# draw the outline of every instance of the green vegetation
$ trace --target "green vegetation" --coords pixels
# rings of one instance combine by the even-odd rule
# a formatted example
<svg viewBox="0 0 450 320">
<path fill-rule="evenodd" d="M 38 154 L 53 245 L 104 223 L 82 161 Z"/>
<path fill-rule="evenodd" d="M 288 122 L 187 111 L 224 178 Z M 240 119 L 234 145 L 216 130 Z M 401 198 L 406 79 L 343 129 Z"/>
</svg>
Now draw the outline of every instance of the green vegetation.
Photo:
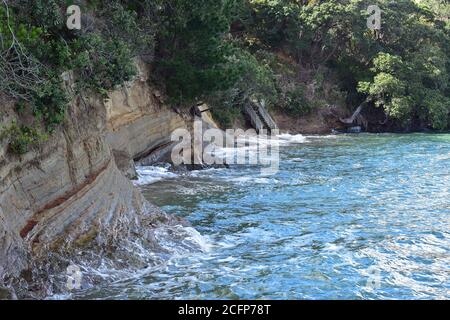
<svg viewBox="0 0 450 320">
<path fill-rule="evenodd" d="M 72 69 L 75 73 L 77 88 L 81 91 L 89 90 L 101 94 L 134 78 L 136 71 L 133 60 L 143 46 L 150 46 L 151 35 L 137 35 L 136 32 L 142 31 L 137 21 L 137 14 L 133 11 L 127 10 L 117 1 L 110 1 L 82 7 L 86 15 L 86 30 L 76 31 L 69 31 L 66 27 L 65 9 L 69 1 L 53 0 L 48 1 L 18 0 L 0 2 L 0 91 L 17 100 L 18 108 L 22 113 L 29 111 L 39 120 L 33 128 L 14 125 L 3 130 L 3 137 L 9 139 L 12 152 L 20 154 L 25 153 L 28 147 L 37 143 L 37 128 L 42 124 L 50 134 L 64 119 L 66 110 L 70 97 L 63 87 L 61 74 Z M 96 11 L 97 17 L 91 16 Z"/>
<path fill-rule="evenodd" d="M 370 107 L 382 109 L 390 120 L 406 128 L 414 124 L 439 130 L 449 129 L 450 90 L 449 82 L 450 70 L 450 6 L 446 0 L 370 0 L 309 0 L 204 0 L 198 1 L 176 0 L 171 1 L 157 0 L 69 1 L 61 0 L 1 0 L 0 8 L 0 91 L 16 99 L 22 112 L 32 112 L 50 133 L 63 121 L 70 96 L 63 88 L 61 73 L 73 70 L 79 92 L 89 91 L 102 94 L 133 79 L 136 74 L 134 58 L 138 56 L 153 65 L 154 82 L 162 86 L 171 98 L 171 103 L 183 107 L 200 100 L 211 102 L 214 113 L 229 123 L 245 100 L 251 96 L 265 99 L 271 106 L 282 109 L 294 117 L 310 113 L 329 96 L 338 93 L 347 97 L 348 106 L 352 109 L 367 100 Z M 66 27 L 66 7 L 74 2 L 81 6 L 83 18 L 82 29 L 69 31 Z M 367 26 L 367 6 L 375 4 L 382 9 L 382 30 L 372 31 Z M 337 87 L 326 90 L 324 83 L 332 80 Z M 8 130 L 12 134 L 20 134 L 18 130 Z"/>
<path fill-rule="evenodd" d="M 449 99 L 450 95 L 449 78 L 450 74 L 449 39 L 450 24 L 449 19 L 450 5 L 443 0 L 421 1 L 402 0 L 396 1 L 362 1 L 358 0 L 338 1 L 309 1 L 309 5 L 302 1 L 277 0 L 249 0 L 252 20 L 246 30 L 251 30 L 250 35 L 257 38 L 260 45 L 273 50 L 281 49 L 301 65 L 307 65 L 311 70 L 329 69 L 340 79 L 338 83 L 343 91 L 347 92 L 350 104 L 354 107 L 366 99 L 375 107 L 383 108 L 387 116 L 405 126 L 409 126 L 415 119 L 419 119 L 422 126 L 428 126 L 438 130 L 448 129 L 450 105 Z M 382 9 L 382 30 L 372 31 L 366 26 L 367 6 L 377 4 Z M 290 103 L 292 109 L 298 109 Z"/>
<path fill-rule="evenodd" d="M 444 0 L 421 1 L 406 0 L 392 1 L 383 0 L 371 1 L 356 0 L 306 1 L 284 0 L 238 0 L 204 1 L 194 6 L 189 2 L 179 0 L 176 4 L 161 10 L 163 25 L 170 25 L 167 29 L 163 28 L 157 44 L 157 69 L 175 103 L 187 104 L 196 99 L 215 98 L 215 113 L 224 118 L 234 115 L 231 108 L 242 103 L 247 96 L 256 95 L 296 117 L 311 113 L 325 95 L 332 96 L 341 91 L 347 97 L 349 108 L 356 108 L 362 101 L 368 101 L 371 107 L 383 109 L 388 119 L 404 127 L 417 126 L 444 130 L 449 129 L 450 95 L 449 79 L 450 75 L 449 45 L 450 41 L 449 4 Z M 372 31 L 367 26 L 367 6 L 377 4 L 382 9 L 382 30 Z M 324 79 L 335 79 L 336 87 L 327 93 L 324 87 Z M 308 78 L 303 71 L 311 73 Z"/>
<path fill-rule="evenodd" d="M 300 116 L 309 114 L 313 111 L 313 107 L 311 103 L 306 99 L 304 89 L 302 86 L 297 86 L 294 90 L 287 92 L 286 97 L 286 108 L 287 112 L 293 116 Z"/>
<path fill-rule="evenodd" d="M 241 111 L 238 107 L 234 106 L 231 106 L 227 108 L 213 108 L 211 111 L 215 121 L 217 122 L 217 124 L 224 128 L 232 128 L 236 120 L 240 118 L 241 116 Z M 221 104 L 216 104 L 222 106 L 224 106 Z"/>
<path fill-rule="evenodd" d="M 10 126 L 4 129 L 0 134 L 0 139 L 8 139 L 10 149 L 14 154 L 21 155 L 25 154 L 31 146 L 35 146 L 42 142 L 47 140 L 47 135 L 41 132 L 37 129 L 33 127 L 23 126 L 18 126 L 16 122 L 12 122 Z"/>
</svg>

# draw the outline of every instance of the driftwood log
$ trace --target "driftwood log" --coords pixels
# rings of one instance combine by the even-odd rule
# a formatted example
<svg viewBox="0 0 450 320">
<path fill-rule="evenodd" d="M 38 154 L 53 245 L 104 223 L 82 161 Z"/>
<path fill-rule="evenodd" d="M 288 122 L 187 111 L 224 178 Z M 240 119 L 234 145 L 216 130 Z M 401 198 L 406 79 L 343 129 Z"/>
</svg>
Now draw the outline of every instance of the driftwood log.
<svg viewBox="0 0 450 320">
<path fill-rule="evenodd" d="M 366 130 L 368 126 L 368 122 L 365 117 L 361 114 L 364 108 L 368 101 L 364 101 L 355 111 L 351 117 L 347 118 L 340 118 L 341 123 L 345 124 L 346 126 L 350 126 L 354 125 L 363 126 Z"/>
</svg>

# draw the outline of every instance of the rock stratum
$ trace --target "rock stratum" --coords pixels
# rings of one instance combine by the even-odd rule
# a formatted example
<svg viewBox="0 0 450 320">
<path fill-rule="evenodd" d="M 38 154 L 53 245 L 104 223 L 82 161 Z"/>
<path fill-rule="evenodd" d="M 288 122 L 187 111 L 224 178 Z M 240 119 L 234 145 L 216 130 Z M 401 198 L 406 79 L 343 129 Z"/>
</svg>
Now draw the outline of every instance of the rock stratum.
<svg viewBox="0 0 450 320">
<path fill-rule="evenodd" d="M 67 267 L 67 261 L 76 255 L 77 249 L 95 250 L 101 254 L 112 254 L 120 249 L 121 242 L 134 237 L 150 248 L 158 248 L 154 232 L 159 226 L 176 226 L 184 223 L 165 214 L 145 200 L 129 179 L 135 175 L 133 159 L 147 155 L 156 148 L 170 142 L 170 133 L 177 128 L 186 126 L 185 119 L 165 105 L 160 94 L 148 84 L 149 68 L 139 62 L 140 77 L 125 87 L 110 93 L 106 100 L 91 96 L 76 96 L 70 104 L 64 124 L 42 145 L 20 157 L 8 154 L 6 141 L 0 145 L 0 287 L 15 289 L 11 296 L 27 296 L 32 291 L 44 296 L 52 293 L 54 286 L 44 281 L 56 266 L 48 261 L 56 257 L 56 253 L 66 259 L 59 259 L 61 268 Z M 5 102 L 2 107 L 3 113 L 0 119 L 0 125 L 5 125 L 17 117 L 11 102 Z"/>
</svg>

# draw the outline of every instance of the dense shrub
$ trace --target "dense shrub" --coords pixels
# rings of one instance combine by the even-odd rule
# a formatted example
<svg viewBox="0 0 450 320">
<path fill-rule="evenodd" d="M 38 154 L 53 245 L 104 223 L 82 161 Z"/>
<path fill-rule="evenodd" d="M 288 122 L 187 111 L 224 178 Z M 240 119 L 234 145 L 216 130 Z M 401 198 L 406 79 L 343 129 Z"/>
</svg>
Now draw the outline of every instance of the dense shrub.
<svg viewBox="0 0 450 320">
<path fill-rule="evenodd" d="M 241 110 L 238 106 L 234 105 L 229 106 L 225 107 L 224 106 L 223 104 L 217 104 L 211 109 L 212 117 L 213 115 L 215 121 L 220 125 L 220 127 L 225 129 L 229 128 L 233 128 L 233 126 L 236 120 L 242 118 L 242 114 Z"/>
<path fill-rule="evenodd" d="M 284 102 L 285 104 L 285 109 L 287 113 L 293 116 L 302 116 L 310 114 L 314 110 L 312 103 L 306 99 L 304 89 L 302 86 L 297 86 L 294 90 L 287 92 L 286 97 Z"/>
<path fill-rule="evenodd" d="M 369 1 L 359 0 L 301 1 L 279 0 L 247 0 L 251 12 L 250 17 L 243 21 L 246 30 L 245 37 L 262 46 L 284 51 L 300 65 L 315 71 L 324 66 L 330 68 L 339 76 L 341 88 L 358 101 L 352 101 L 356 105 L 367 99 L 371 104 L 383 109 L 388 118 L 407 127 L 414 119 L 421 118 L 424 124 L 436 129 L 448 129 L 450 88 L 449 84 L 450 72 L 450 4 L 443 0 L 429 0 L 425 1 L 401 0 L 395 1 L 381 0 Z M 366 25 L 368 4 L 380 6 L 382 13 L 382 30 L 372 31 Z"/>
<path fill-rule="evenodd" d="M 72 65 L 80 77 L 79 85 L 83 88 L 89 88 L 101 93 L 105 93 L 109 90 L 130 80 L 136 75 L 136 71 L 131 50 L 122 40 L 105 39 L 98 34 L 92 33 L 81 37 L 74 42 L 75 59 L 72 61 Z"/>
<path fill-rule="evenodd" d="M 179 104 L 186 104 L 219 90 L 224 90 L 232 86 L 237 80 L 235 69 L 228 61 L 233 54 L 233 47 L 225 40 L 231 21 L 231 9 L 236 1 L 232 0 L 205 0 L 197 2 L 182 0 L 176 0 L 169 2 L 161 2 L 161 17 L 157 51 L 158 59 L 156 69 L 160 77 L 164 80 L 168 93 L 171 97 L 173 102 Z"/>
<path fill-rule="evenodd" d="M 68 97 L 64 89 L 62 88 L 59 76 L 56 75 L 50 76 L 48 80 L 38 87 L 31 103 L 32 105 L 34 115 L 43 120 L 48 131 L 52 132 L 58 124 L 60 124 L 64 119 L 68 101 Z"/>
<path fill-rule="evenodd" d="M 17 155 L 21 155 L 26 153 L 29 149 L 29 148 L 37 145 L 47 139 L 47 135 L 40 132 L 37 128 L 33 127 L 25 126 L 20 126 L 14 121 L 10 126 L 0 131 L 0 140 L 7 139 L 9 144 L 10 151 Z"/>
<path fill-rule="evenodd" d="M 64 119 L 69 98 L 62 85 L 61 75 L 64 71 L 73 70 L 77 76 L 78 88 L 82 90 L 92 90 L 103 94 L 131 79 L 137 74 L 133 60 L 138 51 L 147 45 L 151 46 L 152 35 L 143 34 L 137 21 L 137 12 L 126 10 L 117 0 L 92 4 L 91 10 L 98 10 L 97 25 L 82 32 L 68 30 L 65 26 L 65 9 L 68 3 L 61 0 L 42 1 L 16 0 L 6 3 L 0 2 L 0 91 L 18 100 L 21 114 L 30 110 L 43 123 L 48 132 L 52 132 Z M 23 153 L 26 147 L 34 143 L 32 133 L 38 132 L 32 128 L 11 126 L 8 134 L 12 152 Z M 88 7 L 84 7 L 86 16 L 90 15 Z"/>
</svg>

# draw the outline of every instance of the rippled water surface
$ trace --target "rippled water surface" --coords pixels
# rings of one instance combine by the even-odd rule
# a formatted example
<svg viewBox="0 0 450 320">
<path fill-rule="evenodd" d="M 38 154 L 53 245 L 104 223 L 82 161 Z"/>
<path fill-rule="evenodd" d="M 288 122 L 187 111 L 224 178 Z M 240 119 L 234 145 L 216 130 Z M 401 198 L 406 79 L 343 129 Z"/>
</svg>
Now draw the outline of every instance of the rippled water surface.
<svg viewBox="0 0 450 320">
<path fill-rule="evenodd" d="M 282 146 L 280 170 L 275 176 L 261 176 L 258 167 L 236 167 L 229 169 L 215 169 L 184 174 L 167 173 L 164 168 L 141 168 L 141 186 L 147 199 L 160 206 L 167 212 L 186 218 L 201 235 L 203 249 L 176 255 L 166 263 L 122 282 L 117 282 L 98 294 L 102 297 L 160 299 L 231 299 L 371 299 L 450 298 L 450 135 L 373 135 L 310 137 L 293 139 L 291 144 Z"/>
</svg>

